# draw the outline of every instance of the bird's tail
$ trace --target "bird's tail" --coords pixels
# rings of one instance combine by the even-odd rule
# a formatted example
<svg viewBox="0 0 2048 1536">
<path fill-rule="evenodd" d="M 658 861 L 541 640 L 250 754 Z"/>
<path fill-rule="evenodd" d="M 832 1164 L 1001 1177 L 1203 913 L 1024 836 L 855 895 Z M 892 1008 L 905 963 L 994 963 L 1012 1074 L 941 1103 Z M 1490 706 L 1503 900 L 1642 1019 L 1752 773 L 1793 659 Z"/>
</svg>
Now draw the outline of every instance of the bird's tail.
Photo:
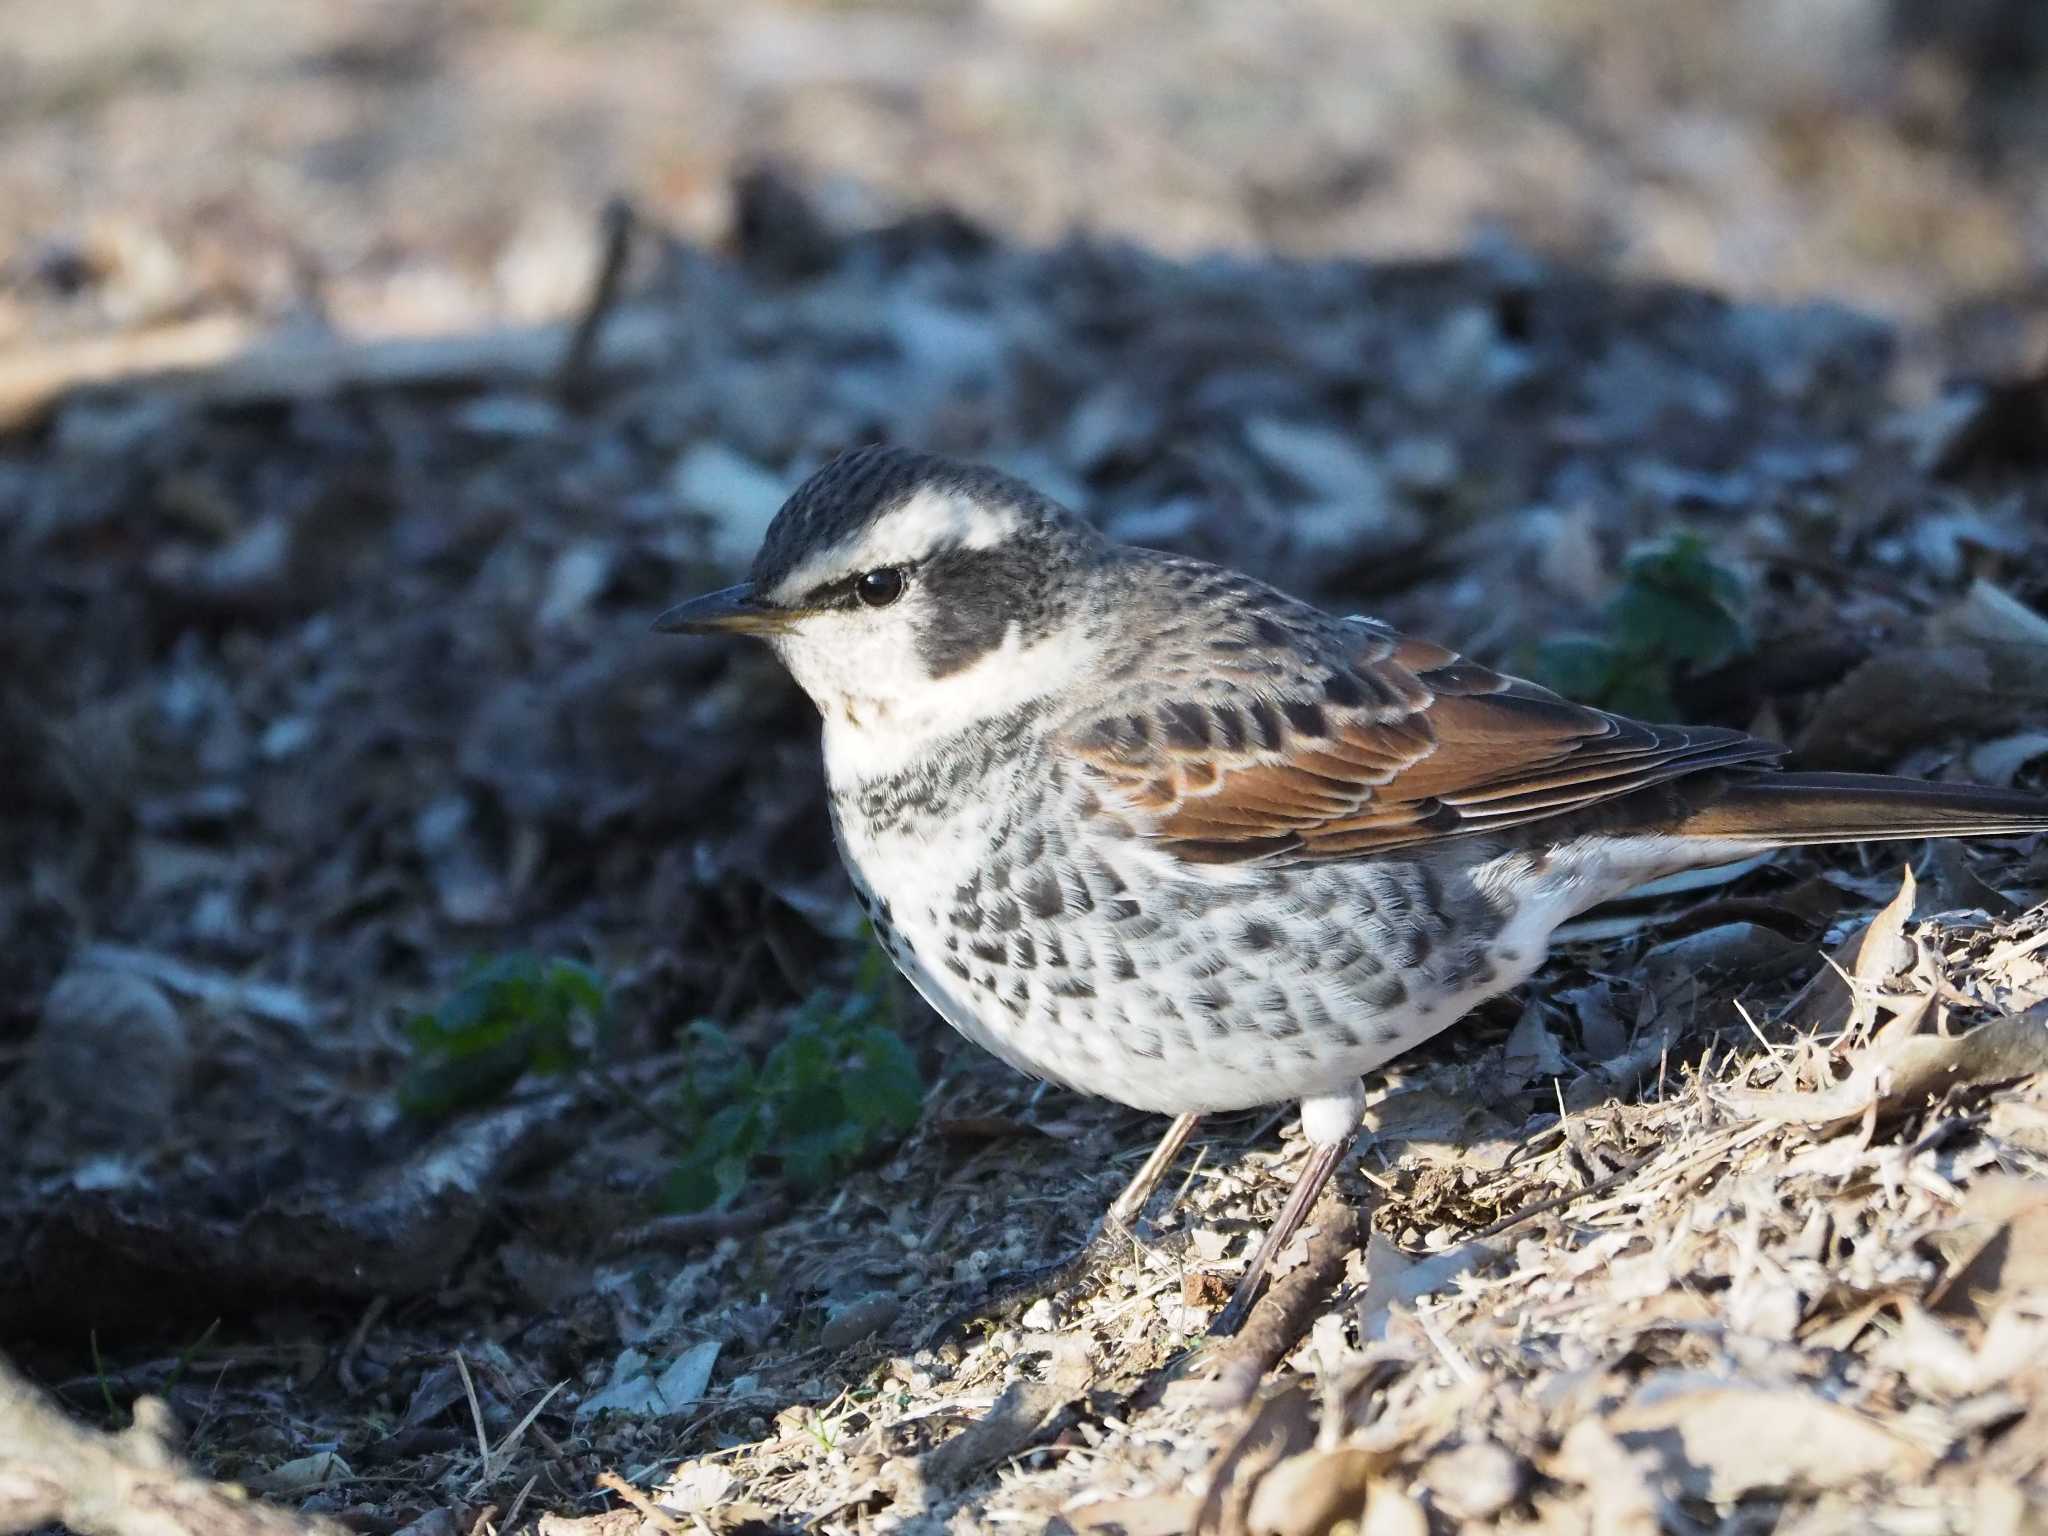
<svg viewBox="0 0 2048 1536">
<path fill-rule="evenodd" d="M 1824 772 L 1785 772 L 1730 779 L 1723 795 L 1687 811 L 1670 831 L 1678 836 L 1720 839 L 1773 847 L 1953 836 L 2003 836 L 2048 830 L 2048 799 L 2016 790 L 1922 781 L 1898 777 Z"/>
</svg>

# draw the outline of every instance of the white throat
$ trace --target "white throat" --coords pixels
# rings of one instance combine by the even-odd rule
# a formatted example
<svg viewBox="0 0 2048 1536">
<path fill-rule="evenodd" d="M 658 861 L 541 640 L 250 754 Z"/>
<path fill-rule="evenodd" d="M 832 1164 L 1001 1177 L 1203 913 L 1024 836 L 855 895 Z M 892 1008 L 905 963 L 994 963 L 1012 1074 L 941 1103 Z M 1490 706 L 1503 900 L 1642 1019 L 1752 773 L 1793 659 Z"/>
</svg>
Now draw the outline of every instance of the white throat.
<svg viewBox="0 0 2048 1536">
<path fill-rule="evenodd" d="M 864 680 L 857 676 L 836 677 L 831 690 L 810 689 L 824 716 L 823 747 L 827 776 L 836 787 L 891 774 L 910 764 L 936 741 L 1009 714 L 1035 700 L 1070 686 L 1088 673 L 1096 654 L 1075 627 L 1064 626 L 1026 646 L 1014 624 L 1000 644 L 966 667 L 941 678 L 923 678 L 913 689 L 891 686 L 897 680 Z M 795 673 L 810 687 L 795 657 L 786 657 Z"/>
</svg>

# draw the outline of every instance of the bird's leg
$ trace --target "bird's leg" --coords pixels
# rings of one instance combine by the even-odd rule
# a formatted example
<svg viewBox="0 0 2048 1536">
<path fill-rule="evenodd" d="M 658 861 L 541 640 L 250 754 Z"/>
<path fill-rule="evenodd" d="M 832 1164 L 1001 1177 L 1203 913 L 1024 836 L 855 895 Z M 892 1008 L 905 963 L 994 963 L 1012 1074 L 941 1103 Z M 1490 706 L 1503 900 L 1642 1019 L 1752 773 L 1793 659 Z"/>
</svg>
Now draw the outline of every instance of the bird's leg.
<svg viewBox="0 0 2048 1536">
<path fill-rule="evenodd" d="M 1208 1330 L 1211 1337 L 1233 1336 L 1245 1320 L 1257 1298 L 1265 1272 L 1279 1252 L 1297 1232 L 1347 1148 L 1344 1142 L 1315 1147 L 1281 1212 L 1266 1233 L 1226 1306 L 1217 1316 Z"/>
<path fill-rule="evenodd" d="M 1111 1206 L 1091 1237 L 1077 1251 L 1053 1263 L 997 1275 L 976 1302 L 947 1316 L 928 1333 L 923 1343 L 929 1348 L 978 1319 L 1002 1315 L 1025 1303 L 1073 1289 L 1097 1269 L 1126 1255 L 1134 1242 L 1131 1230 L 1196 1128 L 1201 1115 L 1192 1113 L 1176 1117 L 1154 1150 Z"/>
<path fill-rule="evenodd" d="M 1128 1228 L 1135 1224 L 1165 1175 L 1176 1160 L 1201 1119 L 1200 1113 L 1186 1113 L 1175 1118 L 1154 1150 L 1106 1213 L 1105 1223 Z"/>
<path fill-rule="evenodd" d="M 1362 1086 L 1355 1083 L 1350 1093 L 1303 1101 L 1302 1125 L 1311 1142 L 1312 1152 L 1282 1209 L 1256 1249 L 1231 1298 L 1207 1330 L 1212 1337 L 1232 1337 L 1242 1325 L 1256 1300 L 1267 1269 L 1298 1231 L 1348 1149 L 1362 1117 L 1364 1102 Z"/>
</svg>

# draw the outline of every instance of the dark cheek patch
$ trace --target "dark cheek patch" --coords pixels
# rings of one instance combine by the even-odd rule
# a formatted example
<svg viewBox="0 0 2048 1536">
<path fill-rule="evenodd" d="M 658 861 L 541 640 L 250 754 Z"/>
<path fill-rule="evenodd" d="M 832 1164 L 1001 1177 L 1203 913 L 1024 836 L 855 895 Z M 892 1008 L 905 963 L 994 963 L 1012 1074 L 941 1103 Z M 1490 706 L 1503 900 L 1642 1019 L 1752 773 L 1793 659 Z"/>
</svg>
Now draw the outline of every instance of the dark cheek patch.
<svg viewBox="0 0 2048 1536">
<path fill-rule="evenodd" d="M 917 620 L 916 643 L 920 657 L 933 678 L 943 678 L 966 668 L 1002 645 L 1012 624 L 1019 626 L 1026 644 L 1043 632 L 1051 617 L 1046 599 L 1043 564 L 1019 549 L 953 550 L 932 557 L 917 574 L 925 602 Z"/>
</svg>

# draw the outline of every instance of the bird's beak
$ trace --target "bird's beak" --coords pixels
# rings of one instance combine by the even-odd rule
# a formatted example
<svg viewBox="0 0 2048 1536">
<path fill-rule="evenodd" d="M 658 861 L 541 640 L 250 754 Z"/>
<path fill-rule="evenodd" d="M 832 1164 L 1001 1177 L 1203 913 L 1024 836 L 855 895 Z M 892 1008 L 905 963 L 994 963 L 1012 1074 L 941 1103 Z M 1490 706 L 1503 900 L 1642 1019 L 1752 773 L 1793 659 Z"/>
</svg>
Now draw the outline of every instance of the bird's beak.
<svg viewBox="0 0 2048 1536">
<path fill-rule="evenodd" d="M 749 581 L 689 600 L 666 611 L 657 618 L 652 628 L 659 632 L 704 634 L 721 633 L 768 635 L 785 631 L 794 615 L 763 600 Z"/>
</svg>

